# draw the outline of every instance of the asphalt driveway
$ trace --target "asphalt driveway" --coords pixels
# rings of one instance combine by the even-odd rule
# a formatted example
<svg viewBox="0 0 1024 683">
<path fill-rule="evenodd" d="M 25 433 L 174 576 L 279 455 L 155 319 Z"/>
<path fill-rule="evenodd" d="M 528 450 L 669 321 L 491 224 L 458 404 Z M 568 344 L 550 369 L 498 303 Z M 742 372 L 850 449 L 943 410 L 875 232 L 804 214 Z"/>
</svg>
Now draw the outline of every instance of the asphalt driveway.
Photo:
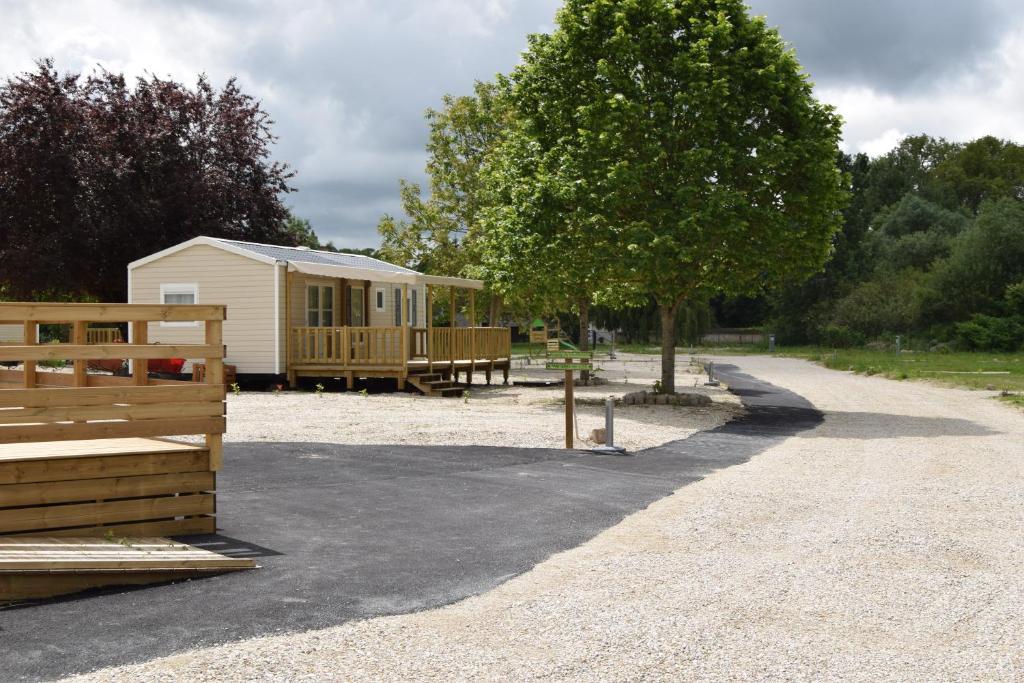
<svg viewBox="0 0 1024 683">
<path fill-rule="evenodd" d="M 227 445 L 224 472 L 218 476 L 218 518 L 222 534 L 185 540 L 223 553 L 257 557 L 261 570 L 141 589 L 103 591 L 0 610 L 0 679 L 5 680 L 43 680 L 255 636 L 333 626 L 349 620 L 434 608 L 487 590 L 560 551 L 579 545 L 633 512 L 718 469 L 741 463 L 787 436 L 819 424 L 823 416 L 800 396 L 738 373 L 734 367 L 718 366 L 719 372 L 748 407 L 747 414 L 719 428 L 627 458 L 554 450 L 478 447 L 353 446 L 317 443 L 249 443 Z"/>
</svg>

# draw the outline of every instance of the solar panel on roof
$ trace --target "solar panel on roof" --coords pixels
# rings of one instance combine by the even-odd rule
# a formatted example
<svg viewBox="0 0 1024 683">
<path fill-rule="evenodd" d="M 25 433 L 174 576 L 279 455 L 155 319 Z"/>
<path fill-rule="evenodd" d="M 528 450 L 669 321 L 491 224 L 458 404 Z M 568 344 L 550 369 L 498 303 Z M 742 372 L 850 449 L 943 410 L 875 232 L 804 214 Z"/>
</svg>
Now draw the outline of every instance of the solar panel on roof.
<svg viewBox="0 0 1024 683">
<path fill-rule="evenodd" d="M 361 255 L 301 249 L 297 248 L 253 243 L 230 240 L 218 240 L 224 243 L 258 254 L 279 260 L 298 262 L 344 266 L 386 272 L 415 274 L 416 271 L 370 257 Z"/>
</svg>

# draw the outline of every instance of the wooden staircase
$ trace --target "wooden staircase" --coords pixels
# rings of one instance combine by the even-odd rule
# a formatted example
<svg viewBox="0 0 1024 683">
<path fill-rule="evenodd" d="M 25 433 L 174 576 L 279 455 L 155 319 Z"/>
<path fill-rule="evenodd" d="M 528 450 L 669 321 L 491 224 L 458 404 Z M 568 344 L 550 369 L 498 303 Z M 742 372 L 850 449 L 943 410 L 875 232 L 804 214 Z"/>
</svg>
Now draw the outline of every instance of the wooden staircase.
<svg viewBox="0 0 1024 683">
<path fill-rule="evenodd" d="M 424 395 L 429 397 L 456 398 L 462 396 L 464 390 L 456 386 L 450 379 L 446 379 L 439 373 L 433 373 L 426 372 L 422 373 L 411 374 L 407 377 L 407 381 Z"/>
</svg>

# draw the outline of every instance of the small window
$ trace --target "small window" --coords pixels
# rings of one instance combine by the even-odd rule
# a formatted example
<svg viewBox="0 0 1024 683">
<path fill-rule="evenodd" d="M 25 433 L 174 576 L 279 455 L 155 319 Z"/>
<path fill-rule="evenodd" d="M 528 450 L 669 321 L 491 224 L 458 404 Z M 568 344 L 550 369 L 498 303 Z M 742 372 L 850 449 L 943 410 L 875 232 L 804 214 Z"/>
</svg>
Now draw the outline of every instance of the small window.
<svg viewBox="0 0 1024 683">
<path fill-rule="evenodd" d="M 417 292 L 419 291 L 413 288 L 410 292 L 411 303 L 410 310 L 411 311 L 410 318 L 410 325 L 414 327 L 417 325 L 418 315 L 418 297 Z"/>
<path fill-rule="evenodd" d="M 384 288 L 378 288 L 375 290 L 376 312 L 385 312 L 386 308 L 386 294 Z"/>
<path fill-rule="evenodd" d="M 198 285 L 194 283 L 174 283 L 160 285 L 161 305 L 190 305 L 198 303 Z M 195 327 L 200 325 L 199 321 L 161 321 L 161 327 Z"/>
<path fill-rule="evenodd" d="M 401 312 L 402 302 L 402 297 L 401 288 L 394 288 L 394 320 L 395 320 L 394 324 L 397 328 L 401 326 L 402 310 Z"/>
</svg>

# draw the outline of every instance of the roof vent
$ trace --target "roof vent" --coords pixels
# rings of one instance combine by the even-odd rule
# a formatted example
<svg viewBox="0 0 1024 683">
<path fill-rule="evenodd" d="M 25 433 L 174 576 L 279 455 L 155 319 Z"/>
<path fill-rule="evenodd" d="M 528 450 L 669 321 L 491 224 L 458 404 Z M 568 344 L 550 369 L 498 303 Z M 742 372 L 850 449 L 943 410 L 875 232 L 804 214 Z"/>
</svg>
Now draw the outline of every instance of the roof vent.
<svg viewBox="0 0 1024 683">
<path fill-rule="evenodd" d="M 306 251 L 310 251 L 310 247 L 306 246 L 297 246 L 296 249 Z"/>
</svg>

